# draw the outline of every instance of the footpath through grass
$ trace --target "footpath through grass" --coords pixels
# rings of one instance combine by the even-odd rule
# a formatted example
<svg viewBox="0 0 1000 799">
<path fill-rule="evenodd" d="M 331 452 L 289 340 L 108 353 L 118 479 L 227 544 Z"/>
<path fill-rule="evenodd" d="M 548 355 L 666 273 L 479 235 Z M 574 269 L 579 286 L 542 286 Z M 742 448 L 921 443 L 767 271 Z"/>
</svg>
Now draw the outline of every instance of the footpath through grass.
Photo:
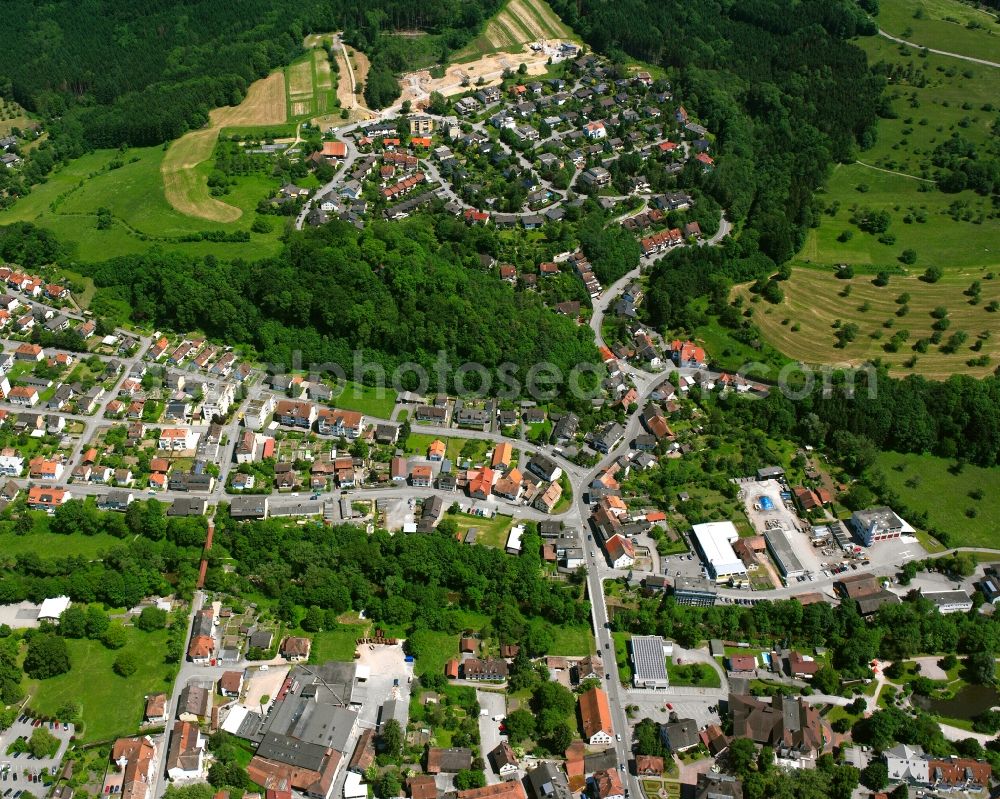
<svg viewBox="0 0 1000 799">
<path fill-rule="evenodd" d="M 1000 62 L 1000 28 L 994 15 L 957 0 L 881 0 L 878 21 L 880 27 L 888 33 L 915 44 L 957 54 Z"/>
</svg>

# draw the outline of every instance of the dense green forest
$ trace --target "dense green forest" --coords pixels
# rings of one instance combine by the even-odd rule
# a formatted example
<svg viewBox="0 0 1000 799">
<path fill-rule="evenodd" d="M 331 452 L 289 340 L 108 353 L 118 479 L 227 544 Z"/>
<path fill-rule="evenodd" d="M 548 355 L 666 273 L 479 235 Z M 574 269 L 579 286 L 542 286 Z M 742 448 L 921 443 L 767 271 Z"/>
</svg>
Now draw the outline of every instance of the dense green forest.
<svg viewBox="0 0 1000 799">
<path fill-rule="evenodd" d="M 67 595 L 75 602 L 85 603 L 102 602 L 111 607 L 132 607 L 145 596 L 178 593 L 188 595 L 193 590 L 197 576 L 197 555 L 204 542 L 206 523 L 204 518 L 167 518 L 164 505 L 154 501 L 133 503 L 127 514 L 99 512 L 91 501 L 70 500 L 56 511 L 50 524 L 51 532 L 62 535 L 93 535 L 101 533 L 125 540 L 95 561 L 81 556 L 51 557 L 35 552 L 0 557 L 0 604 L 16 603 L 26 600 L 38 602 L 49 596 Z M 33 529 L 31 516 L 21 508 L 13 520 L 2 522 L 17 534 L 28 535 Z"/>
<path fill-rule="evenodd" d="M 439 34 L 445 45 L 460 47 L 499 4 L 492 0 L 463 3 L 456 0 L 376 0 L 362 5 L 341 0 L 245 0 L 236 4 L 213 0 L 153 0 L 139 4 L 125 0 L 57 0 L 42 5 L 30 0 L 11 0 L 4 4 L 5 20 L 0 51 L 0 92 L 48 120 L 59 158 L 75 154 L 84 147 L 159 144 L 205 123 L 210 108 L 239 102 L 250 83 L 301 53 L 304 34 L 343 29 L 347 40 L 373 55 L 384 47 L 387 53 L 398 53 L 383 34 L 398 29 L 417 29 Z"/>
<path fill-rule="evenodd" d="M 827 445 L 852 473 L 858 474 L 873 462 L 876 451 L 888 449 L 903 452 L 934 452 L 939 455 L 988 467 L 1000 463 L 1000 380 L 995 375 L 979 380 L 957 374 L 943 383 L 912 376 L 898 381 L 882 373 L 871 375 L 860 373 L 854 384 L 823 386 L 820 380 L 802 400 L 794 401 L 775 390 L 761 403 L 735 402 L 725 397 L 722 401 L 742 422 L 777 436 L 794 435 L 813 445 Z"/>
<path fill-rule="evenodd" d="M 258 591 L 277 602 L 277 615 L 287 621 L 296 620 L 296 606 L 314 607 L 337 613 L 364 609 L 369 618 L 388 625 L 405 627 L 411 648 L 417 630 L 459 633 L 464 627 L 462 610 L 480 612 L 490 617 L 490 632 L 504 642 L 521 643 L 531 656 L 544 655 L 552 644 L 551 625 L 585 626 L 590 620 L 590 604 L 580 600 L 580 585 L 553 582 L 543 575 L 540 537 L 530 529 L 525 535 L 523 553 L 516 559 L 493 547 L 462 545 L 444 523 L 436 534 L 400 536 L 378 531 L 369 536 L 364 530 L 350 526 L 296 525 L 277 520 L 241 523 L 224 516 L 213 540 L 236 560 L 236 572 L 228 573 L 212 560 L 206 584 L 209 588 L 243 594 Z"/>
<path fill-rule="evenodd" d="M 378 362 L 388 371 L 407 361 L 430 366 L 442 350 L 454 366 L 473 361 L 493 373 L 506 361 L 516 365 L 513 373 L 522 383 L 529 367 L 544 360 L 557 364 L 565 377 L 576 364 L 599 363 L 590 330 L 547 309 L 538 293 L 518 292 L 481 267 L 478 253 L 490 251 L 494 231 L 469 228 L 452 216 L 418 217 L 397 223 L 375 223 L 360 232 L 347 223 L 336 222 L 292 239 L 280 256 L 252 263 L 216 261 L 154 251 L 145 255 L 127 256 L 84 267 L 100 287 L 113 287 L 132 308 L 134 321 L 182 330 L 200 329 L 222 341 L 252 345 L 268 362 L 289 366 L 297 350 L 304 365 L 336 362 L 350 372 L 354 351 L 363 349 L 366 362 Z M 474 374 L 464 384 L 474 389 Z"/>
</svg>

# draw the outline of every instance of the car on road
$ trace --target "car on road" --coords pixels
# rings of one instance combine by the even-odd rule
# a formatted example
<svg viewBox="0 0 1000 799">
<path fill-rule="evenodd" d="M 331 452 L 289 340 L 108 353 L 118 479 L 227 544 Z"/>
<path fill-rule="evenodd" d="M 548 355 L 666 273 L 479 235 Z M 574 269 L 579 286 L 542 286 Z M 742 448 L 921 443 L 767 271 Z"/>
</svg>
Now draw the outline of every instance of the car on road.
<svg viewBox="0 0 1000 799">
<path fill-rule="evenodd" d="M 317 500 L 321 497 L 319 493 L 315 493 L 311 495 L 310 499 L 313 500 Z"/>
<path fill-rule="evenodd" d="M 672 703 L 666 703 L 666 707 L 668 710 L 672 710 L 674 709 Z"/>
<path fill-rule="evenodd" d="M 616 734 L 616 741 L 620 742 L 622 740 L 620 732 L 619 734 Z"/>
</svg>

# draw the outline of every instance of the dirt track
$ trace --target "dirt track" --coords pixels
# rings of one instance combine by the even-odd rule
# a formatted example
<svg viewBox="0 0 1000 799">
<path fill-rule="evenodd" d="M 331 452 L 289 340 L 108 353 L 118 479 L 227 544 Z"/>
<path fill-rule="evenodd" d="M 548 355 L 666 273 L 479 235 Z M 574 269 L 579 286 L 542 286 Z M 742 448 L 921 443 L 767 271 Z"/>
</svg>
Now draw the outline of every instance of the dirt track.
<svg viewBox="0 0 1000 799">
<path fill-rule="evenodd" d="M 403 91 L 401 99 L 416 103 L 427 99 L 431 92 L 438 92 L 445 96 L 454 95 L 469 90 L 481 77 L 486 85 L 499 82 L 505 69 L 517 69 L 522 62 L 527 66 L 527 75 L 537 75 L 545 72 L 547 60 L 550 54 L 543 51 L 535 52 L 527 49 L 524 53 L 498 53 L 485 56 L 476 61 L 450 65 L 443 78 L 432 78 L 428 70 L 422 70 L 404 75 L 401 79 L 401 83 Z M 463 81 L 468 78 L 468 85 L 463 86 Z"/>
</svg>

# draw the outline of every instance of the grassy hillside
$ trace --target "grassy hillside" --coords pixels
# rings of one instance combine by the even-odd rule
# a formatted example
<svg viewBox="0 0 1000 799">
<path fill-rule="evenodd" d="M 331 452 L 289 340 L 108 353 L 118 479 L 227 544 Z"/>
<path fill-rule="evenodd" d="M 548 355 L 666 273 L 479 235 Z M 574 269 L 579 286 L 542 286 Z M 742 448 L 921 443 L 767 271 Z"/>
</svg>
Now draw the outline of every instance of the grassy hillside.
<svg viewBox="0 0 1000 799">
<path fill-rule="evenodd" d="M 880 0 L 879 27 L 892 35 L 920 45 L 944 51 L 1000 62 L 1000 26 L 995 15 L 956 0 Z"/>
<path fill-rule="evenodd" d="M 890 488 L 903 499 L 907 507 L 926 513 L 930 526 L 950 533 L 952 546 L 997 547 L 1000 543 L 1000 498 L 995 490 L 1000 478 L 1000 469 L 965 466 L 959 471 L 953 471 L 951 461 L 929 455 L 919 455 L 884 452 L 879 455 L 878 464 L 885 474 Z M 949 500 L 942 502 L 944 496 Z"/>
<path fill-rule="evenodd" d="M 224 224 L 181 214 L 166 201 L 161 171 L 164 155 L 163 148 L 130 149 L 123 154 L 116 150 L 99 150 L 75 160 L 65 167 L 53 173 L 47 183 L 35 187 L 31 194 L 0 214 L 0 225 L 18 221 L 31 221 L 54 232 L 62 241 L 76 243 L 76 256 L 82 260 L 101 260 L 110 256 L 143 252 L 156 244 L 196 254 L 213 253 L 221 257 L 251 257 L 278 252 L 281 220 L 274 220 L 274 230 L 267 234 L 252 234 L 248 243 L 176 242 L 177 237 L 213 230 L 248 230 L 256 215 L 254 209 L 258 200 L 273 188 L 273 182 L 261 176 L 241 177 L 225 202 L 241 209 L 242 216 L 236 224 Z M 111 211 L 112 224 L 107 230 L 98 229 L 98 211 L 101 207 Z M 197 167 L 202 180 L 206 180 L 212 162 L 204 162 Z M 124 162 L 116 168 L 111 168 L 117 162 Z"/>
<path fill-rule="evenodd" d="M 894 374 L 914 372 L 940 380 L 955 372 L 990 373 L 1000 358 L 1000 345 L 991 339 L 974 346 L 980 334 L 997 328 L 998 316 L 987 308 L 1000 294 L 1000 284 L 987 277 L 1000 271 L 1000 215 L 989 198 L 968 190 L 948 194 L 937 188 L 933 152 L 943 143 L 958 135 L 985 153 L 997 146 L 992 127 L 996 121 L 995 101 L 1000 95 L 1000 70 L 942 56 L 926 55 L 876 36 L 858 40 L 873 64 L 886 63 L 890 80 L 887 92 L 894 117 L 880 119 L 875 146 L 859 154 L 858 163 L 838 165 L 818 195 L 823 210 L 818 227 L 809 230 L 804 247 L 794 261 L 793 278 L 783 285 L 785 298 L 777 307 L 764 303 L 754 306 L 754 320 L 769 342 L 791 358 L 813 363 L 857 363 L 877 356 L 891 365 Z M 923 353 L 913 351 L 915 341 L 933 336 L 931 310 L 940 305 L 950 310 L 950 327 Z M 889 228 L 883 233 L 866 232 L 858 222 L 872 210 L 890 214 Z M 835 322 L 858 325 L 858 335 L 843 347 L 837 345 Z M 951 353 L 940 348 L 955 331 L 967 333 L 967 340 Z M 848 263 L 858 276 L 849 282 L 834 278 L 834 266 Z M 935 284 L 918 279 L 931 266 L 943 269 L 944 277 Z M 974 305 L 964 293 L 976 279 L 982 281 L 981 299 Z M 905 291 L 911 295 L 906 316 L 897 316 L 896 298 Z M 878 271 L 891 272 L 889 287 L 879 288 L 871 281 Z M 909 335 L 895 346 L 889 342 L 902 329 Z M 882 12 L 894 13 L 892 2 Z M 841 294 L 850 283 L 850 294 Z"/>
<path fill-rule="evenodd" d="M 991 146 L 993 141 L 992 127 L 996 120 L 996 107 L 1000 93 L 1000 69 L 965 62 L 945 56 L 926 54 L 879 37 L 869 37 L 858 41 L 873 65 L 883 62 L 892 68 L 886 90 L 895 118 L 880 119 L 876 144 L 859 156 L 863 162 L 928 178 L 933 176 L 930 156 L 935 148 L 947 139 L 957 134 L 978 146 Z"/>
</svg>

